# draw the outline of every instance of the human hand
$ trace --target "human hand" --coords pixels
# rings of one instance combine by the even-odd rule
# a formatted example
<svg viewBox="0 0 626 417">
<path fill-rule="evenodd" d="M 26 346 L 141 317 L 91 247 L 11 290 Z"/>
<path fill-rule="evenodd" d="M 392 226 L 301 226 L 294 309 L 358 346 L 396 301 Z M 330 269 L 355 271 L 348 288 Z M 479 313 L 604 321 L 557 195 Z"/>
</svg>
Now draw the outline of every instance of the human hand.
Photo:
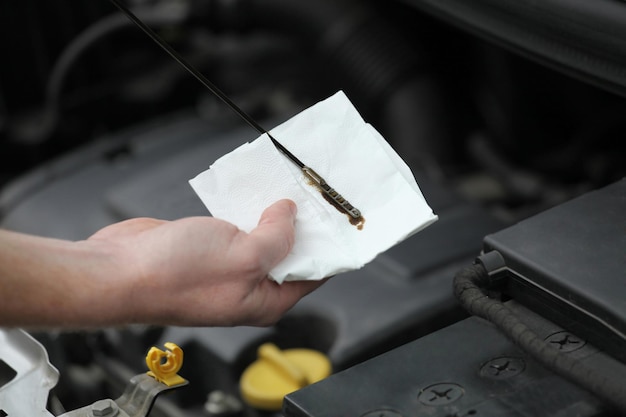
<svg viewBox="0 0 626 417">
<path fill-rule="evenodd" d="M 264 211 L 256 229 L 247 234 L 231 224 L 211 217 L 195 217 L 172 221 L 141 218 L 124 221 L 104 228 L 85 241 L 73 242 L 0 230 L 0 292 L 4 297 L 0 307 L 0 325 L 13 326 L 46 327 L 55 326 L 79 328 L 136 323 L 205 326 L 268 325 L 276 321 L 302 297 L 319 286 L 324 281 L 288 282 L 280 285 L 267 278 L 267 273 L 289 253 L 294 239 L 295 203 L 283 199 Z"/>
<path fill-rule="evenodd" d="M 114 279 L 113 285 L 126 289 L 126 293 L 114 290 L 110 293 L 126 301 L 122 304 L 112 301 L 120 309 L 118 314 L 126 317 L 111 318 L 118 321 L 202 326 L 267 325 L 276 321 L 302 297 L 321 285 L 320 281 L 287 282 L 280 285 L 267 278 L 268 272 L 289 253 L 294 241 L 295 204 L 288 200 L 281 200 L 265 210 L 256 228 L 248 234 L 229 223 L 210 217 L 197 217 L 168 221 L 145 218 L 132 219 L 106 227 L 92 236 L 86 243 L 108 246 L 124 273 Z"/>
</svg>

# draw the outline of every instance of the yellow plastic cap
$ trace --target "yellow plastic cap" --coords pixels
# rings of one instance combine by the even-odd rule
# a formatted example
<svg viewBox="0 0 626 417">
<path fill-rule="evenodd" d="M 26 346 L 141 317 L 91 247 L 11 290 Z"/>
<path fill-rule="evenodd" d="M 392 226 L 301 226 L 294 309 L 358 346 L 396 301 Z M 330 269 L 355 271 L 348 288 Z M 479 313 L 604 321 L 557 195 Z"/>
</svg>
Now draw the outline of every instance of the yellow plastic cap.
<svg viewBox="0 0 626 417">
<path fill-rule="evenodd" d="M 293 349 L 281 350 L 273 344 L 268 343 L 260 346 L 258 350 L 258 359 L 245 370 L 240 379 L 240 386 L 242 397 L 247 404 L 258 409 L 273 411 L 277 411 L 281 409 L 284 396 L 305 386 L 325 378 L 331 374 L 331 365 L 329 359 L 320 352 L 308 349 Z"/>
</svg>

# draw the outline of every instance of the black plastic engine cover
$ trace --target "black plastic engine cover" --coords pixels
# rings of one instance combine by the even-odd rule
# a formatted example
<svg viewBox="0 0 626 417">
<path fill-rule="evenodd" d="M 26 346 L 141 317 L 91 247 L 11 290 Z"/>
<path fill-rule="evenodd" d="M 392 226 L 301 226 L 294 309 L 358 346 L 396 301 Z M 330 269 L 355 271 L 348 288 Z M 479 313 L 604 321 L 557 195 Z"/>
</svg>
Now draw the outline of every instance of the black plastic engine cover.
<svg viewBox="0 0 626 417">
<path fill-rule="evenodd" d="M 626 94 L 625 52 L 626 38 L 626 4 L 620 1 L 598 0 L 591 2 L 584 0 L 546 0 L 542 1 L 520 0 L 480 0 L 469 2 L 462 0 L 402 0 L 408 4 L 428 12 L 486 39 L 493 41 L 515 52 L 573 76 L 600 86 L 608 90 L 622 95 Z"/>
<path fill-rule="evenodd" d="M 471 318 L 429 335 L 287 396 L 283 407 L 287 417 L 318 417 L 344 415 L 367 417 L 446 416 L 608 416 L 612 413 L 594 398 L 565 380 L 550 373 L 529 358 L 483 319 Z M 486 251 L 498 250 L 505 263 L 493 267 L 494 278 L 502 277 L 504 291 L 515 299 L 507 304 L 540 337 L 601 373 L 606 374 L 626 385 L 626 367 L 624 363 L 624 331 L 626 327 L 626 304 L 624 297 L 626 278 L 626 179 L 580 197 L 486 237 L 484 242 Z"/>
<path fill-rule="evenodd" d="M 503 256 L 506 266 L 506 292 L 515 299 L 545 317 L 590 340 L 600 348 L 626 362 L 626 178 L 614 184 L 582 196 L 485 238 L 485 251 L 497 250 Z"/>
<path fill-rule="evenodd" d="M 594 417 L 615 415 L 595 398 L 571 383 L 551 373 L 528 357 L 487 321 L 472 317 L 386 353 L 289 395 L 285 399 L 283 410 L 286 417 L 329 417 L 344 416 L 367 417 L 485 417 L 489 416 L 524 417 L 563 417 L 567 416 Z M 568 353 L 600 371 L 626 373 L 626 367 L 582 340 L 570 335 L 570 340 L 577 342 Z M 569 333 L 512 301 L 508 305 L 514 312 L 525 317 L 526 322 L 542 337 L 565 337 Z"/>
</svg>

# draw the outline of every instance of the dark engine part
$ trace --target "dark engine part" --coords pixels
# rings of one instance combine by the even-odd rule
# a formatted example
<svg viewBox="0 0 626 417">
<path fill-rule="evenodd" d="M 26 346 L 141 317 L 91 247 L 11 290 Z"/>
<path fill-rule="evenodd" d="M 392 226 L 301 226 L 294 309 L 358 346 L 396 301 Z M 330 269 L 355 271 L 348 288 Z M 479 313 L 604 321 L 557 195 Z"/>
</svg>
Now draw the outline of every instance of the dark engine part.
<svg viewBox="0 0 626 417">
<path fill-rule="evenodd" d="M 483 276 L 476 279 L 477 284 L 482 281 L 488 292 L 479 292 L 465 281 L 464 271 L 458 273 L 455 288 L 461 302 L 470 312 L 484 318 L 470 318 L 333 376 L 317 384 L 287 396 L 284 406 L 285 415 L 296 417 L 315 417 L 336 415 L 437 416 L 505 415 L 510 416 L 551 416 L 558 415 L 601 416 L 622 415 L 626 410 L 626 366 L 624 359 L 626 312 L 623 301 L 625 273 L 626 179 L 618 183 L 583 196 L 486 237 L 485 254 L 478 258 Z M 498 298 L 515 298 L 503 304 Z M 385 374 L 385 384 L 379 379 Z"/>
<path fill-rule="evenodd" d="M 284 414 L 290 417 L 314 417 L 342 415 L 398 417 L 421 416 L 509 416 L 513 417 L 532 416 L 542 417 L 565 416 L 619 416 L 615 412 L 585 390 L 547 370 L 516 346 L 486 320 L 472 317 L 332 376 L 321 382 L 286 396 Z M 563 351 L 600 372 L 622 376 L 617 382 L 625 384 L 626 367 L 582 339 L 511 301 L 506 305 L 525 319 L 540 336 L 555 344 L 563 343 Z"/>
<path fill-rule="evenodd" d="M 442 147 L 449 143 L 453 124 L 442 123 L 448 111 L 435 72 L 429 69 L 428 59 L 367 4 L 350 0 L 309 4 L 303 1 L 236 2 L 217 0 L 206 2 L 174 2 L 163 0 L 146 4 L 138 1 L 138 15 L 149 24 L 164 33 L 165 39 L 188 54 L 190 61 L 206 72 L 253 114 L 276 113 L 269 101 L 281 89 L 297 94 L 301 104 L 281 110 L 280 117 L 284 118 L 314 101 L 324 98 L 340 88 L 345 90 L 368 119 L 379 127 L 409 161 L 432 170 L 438 159 L 448 155 Z M 58 48 L 44 46 L 47 65 L 25 58 L 24 66 L 32 65 L 25 74 L 20 74 L 12 67 L 5 68 L 6 110 L 2 118 L 8 145 L 28 153 L 34 145 L 52 154 L 75 145 L 85 131 L 109 130 L 147 119 L 152 115 L 191 105 L 206 93 L 122 16 L 112 13 L 84 28 L 91 20 L 86 13 L 72 29 L 77 34 L 54 61 L 49 55 Z M 23 97 L 13 85 L 15 78 L 22 82 L 29 77 L 39 96 Z M 254 81 L 239 68 L 246 59 L 256 67 Z M 33 70 L 49 75 L 48 79 L 32 75 Z M 234 49 L 228 40 L 233 38 L 242 45 Z M 26 16 L 33 26 L 41 23 L 31 16 Z M 76 70 L 82 71 L 82 84 L 78 84 Z M 85 115 L 86 104 L 93 106 Z M 19 17 L 22 10 L 11 12 Z M 214 117 L 223 118 L 224 114 L 220 112 Z M 73 13 L 81 17 L 80 8 Z M 416 112 L 424 116 L 415 119 Z"/>
<path fill-rule="evenodd" d="M 501 256 L 505 271 L 500 271 L 495 280 L 502 279 L 505 293 L 539 314 L 553 321 L 584 338 L 621 361 L 626 363 L 626 306 L 623 295 L 626 272 L 626 179 L 575 199 L 485 238 L 485 253 L 494 251 Z M 533 242 L 532 246 L 527 243 L 529 236 Z"/>
</svg>

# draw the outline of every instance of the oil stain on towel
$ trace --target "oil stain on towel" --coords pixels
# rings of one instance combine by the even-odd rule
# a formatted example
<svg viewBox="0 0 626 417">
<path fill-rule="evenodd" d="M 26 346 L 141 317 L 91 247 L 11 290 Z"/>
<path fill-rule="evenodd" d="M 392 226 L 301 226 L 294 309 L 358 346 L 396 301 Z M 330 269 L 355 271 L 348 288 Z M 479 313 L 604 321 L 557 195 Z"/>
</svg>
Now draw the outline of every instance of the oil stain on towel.
<svg viewBox="0 0 626 417">
<path fill-rule="evenodd" d="M 357 218 L 355 218 L 346 213 L 339 203 L 337 202 L 328 195 L 322 191 L 319 192 L 324 198 L 328 202 L 336 208 L 337 210 L 343 214 L 345 214 L 351 224 L 355 226 L 358 230 L 362 230 L 364 226 L 365 219 L 362 215 Z M 315 184 L 310 184 L 313 185 Z"/>
</svg>

